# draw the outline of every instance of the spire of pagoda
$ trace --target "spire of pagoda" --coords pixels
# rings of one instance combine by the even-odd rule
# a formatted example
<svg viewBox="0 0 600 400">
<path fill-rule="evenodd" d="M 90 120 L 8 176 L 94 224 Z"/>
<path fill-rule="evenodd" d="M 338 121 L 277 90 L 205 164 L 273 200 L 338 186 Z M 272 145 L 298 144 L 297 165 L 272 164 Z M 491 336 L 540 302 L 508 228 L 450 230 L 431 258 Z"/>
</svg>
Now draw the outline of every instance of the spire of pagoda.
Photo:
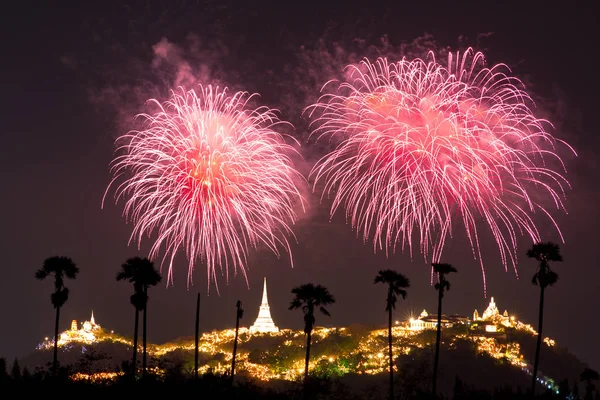
<svg viewBox="0 0 600 400">
<path fill-rule="evenodd" d="M 267 291 L 266 276 L 264 279 L 263 290 L 263 294 L 261 303 L 261 307 L 267 305 L 265 306 L 269 307 L 268 302 Z"/>
<path fill-rule="evenodd" d="M 272 319 L 270 312 L 270 308 L 268 302 L 267 289 L 266 276 L 264 280 L 262 301 L 259 310 L 258 316 L 254 324 L 250 328 L 250 333 L 260 333 L 279 332 L 279 328 L 275 325 Z"/>
</svg>

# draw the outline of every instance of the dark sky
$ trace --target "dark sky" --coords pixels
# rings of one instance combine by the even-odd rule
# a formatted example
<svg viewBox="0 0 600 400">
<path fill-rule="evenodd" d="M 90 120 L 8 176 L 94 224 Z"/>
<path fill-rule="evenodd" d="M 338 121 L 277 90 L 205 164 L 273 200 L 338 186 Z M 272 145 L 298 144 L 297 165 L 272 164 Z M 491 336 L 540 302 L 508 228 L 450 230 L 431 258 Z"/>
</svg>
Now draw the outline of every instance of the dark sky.
<svg viewBox="0 0 600 400">
<path fill-rule="evenodd" d="M 294 123 L 298 137 L 306 137 L 306 124 L 299 114 L 325 81 L 347 61 L 376 53 L 392 57 L 416 39 L 458 51 L 468 44 L 484 51 L 490 63 L 505 62 L 526 82 L 544 113 L 556 126 L 555 135 L 573 145 L 579 157 L 563 152 L 572 188 L 567 194 L 567 213 L 554 213 L 566 240 L 561 246 L 565 262 L 555 266 L 561 281 L 547 293 L 544 334 L 600 370 L 599 273 L 594 250 L 598 245 L 598 183 L 597 80 L 595 12 L 565 1 L 558 6 L 534 2 L 525 8 L 517 2 L 480 2 L 483 6 L 441 7 L 430 1 L 422 6 L 382 6 L 374 2 L 238 2 L 211 1 L 203 2 L 130 2 L 29 2 L 3 9 L 0 25 L 2 42 L 1 87 L 2 192 L 0 308 L 0 355 L 10 359 L 24 355 L 53 331 L 54 312 L 49 301 L 52 283 L 35 281 L 34 272 L 49 255 L 71 256 L 81 269 L 77 281 L 67 283 L 72 293 L 61 315 L 61 330 L 68 327 L 71 319 L 84 320 L 93 308 L 98 324 L 126 335 L 132 331 L 134 310 L 129 303 L 131 286 L 114 280 L 122 261 L 134 255 L 146 256 L 150 242 L 144 242 L 141 249 L 128 243 L 131 226 L 125 223 L 120 204 L 101 207 L 101 200 L 110 178 L 108 166 L 114 154 L 114 139 L 131 127 L 131 119 L 149 96 L 164 95 L 184 68 L 200 82 L 216 82 L 262 94 L 261 102 L 282 110 L 282 117 Z M 412 283 L 407 299 L 397 305 L 399 317 L 425 309 L 434 312 L 436 293 L 430 285 L 429 268 L 420 258 L 397 254 L 387 259 L 359 240 L 340 216 L 328 223 L 327 209 L 313 196 L 309 213 L 295 229 L 299 243 L 293 245 L 294 266 L 265 252 L 252 253 L 247 287 L 243 276 L 220 282 L 220 295 L 213 289 L 207 295 L 205 271 L 198 267 L 193 287 L 186 287 L 187 262 L 183 256 L 176 258 L 174 287 L 161 285 L 150 292 L 149 338 L 153 343 L 193 334 L 196 292 L 202 292 L 201 329 L 207 331 L 233 326 L 236 299 L 242 300 L 246 310 L 244 324 L 250 325 L 257 315 L 264 275 L 268 280 L 272 316 L 280 327 L 301 328 L 301 313 L 287 310 L 293 286 L 308 282 L 323 284 L 338 298 L 329 318 L 318 315 L 317 324 L 344 326 L 354 323 L 385 324 L 384 289 L 371 283 L 378 269 L 395 268 L 409 276 Z M 447 312 L 471 315 L 476 307 L 481 313 L 493 295 L 499 306 L 529 323 L 537 321 L 539 289 L 530 285 L 535 263 L 523 256 L 531 241 L 526 237 L 519 239 L 519 279 L 500 265 L 493 240 L 482 236 L 488 286 L 488 299 L 484 298 L 479 263 L 471 258 L 467 242 L 458 234 L 449 244 L 443 260 L 454 264 L 459 270 L 444 301 Z M 544 240 L 560 241 L 549 225 L 540 224 Z M 157 60 L 156 45 L 170 49 L 166 59 Z M 304 154 L 309 162 L 312 156 L 308 147 Z"/>
</svg>

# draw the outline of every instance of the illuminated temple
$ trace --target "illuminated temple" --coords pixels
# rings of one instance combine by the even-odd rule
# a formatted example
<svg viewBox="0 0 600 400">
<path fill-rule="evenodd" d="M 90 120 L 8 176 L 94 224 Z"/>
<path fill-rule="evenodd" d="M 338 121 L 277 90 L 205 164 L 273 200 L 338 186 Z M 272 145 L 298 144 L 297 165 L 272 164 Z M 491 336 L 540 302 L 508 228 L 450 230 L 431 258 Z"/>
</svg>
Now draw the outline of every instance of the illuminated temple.
<svg viewBox="0 0 600 400">
<path fill-rule="evenodd" d="M 506 310 L 501 315 L 493 297 L 491 297 L 490 303 L 480 316 L 478 310 L 474 311 L 472 320 L 464 316 L 458 315 L 442 315 L 441 321 L 443 327 L 450 327 L 458 325 L 468 325 L 476 323 L 483 326 L 487 332 L 496 332 L 499 326 L 510 327 L 514 327 L 517 323 L 514 316 L 510 316 Z M 437 315 L 429 313 L 424 309 L 418 318 L 409 318 L 408 327 L 411 331 L 419 331 L 427 329 L 437 329 Z"/>
<path fill-rule="evenodd" d="M 73 341 L 80 341 L 84 343 L 91 343 L 95 342 L 96 338 L 96 334 L 100 331 L 101 327 L 96 322 L 92 311 L 90 320 L 83 322 L 81 328 L 78 328 L 77 320 L 72 320 L 70 330 L 64 332 L 60 334 L 58 344 L 59 345 Z"/>
<path fill-rule="evenodd" d="M 267 292 L 266 277 L 264 279 L 263 295 L 259 311 L 258 316 L 254 323 L 250 328 L 250 333 L 274 333 L 279 332 L 279 328 L 275 325 L 272 319 L 270 312 L 270 308 L 268 302 Z"/>
</svg>

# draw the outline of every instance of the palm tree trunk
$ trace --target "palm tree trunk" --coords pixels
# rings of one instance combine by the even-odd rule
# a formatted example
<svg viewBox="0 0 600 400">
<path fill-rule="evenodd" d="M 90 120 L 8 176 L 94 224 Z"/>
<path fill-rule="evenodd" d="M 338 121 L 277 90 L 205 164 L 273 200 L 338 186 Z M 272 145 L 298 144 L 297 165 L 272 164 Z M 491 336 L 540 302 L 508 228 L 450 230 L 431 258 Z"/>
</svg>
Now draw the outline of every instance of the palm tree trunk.
<svg viewBox="0 0 600 400">
<path fill-rule="evenodd" d="M 55 326 L 54 339 L 53 360 L 53 369 L 52 374 L 57 375 L 58 373 L 58 355 L 57 351 L 58 347 L 57 348 L 58 339 L 59 325 L 60 307 L 56 307 L 56 315 Z"/>
<path fill-rule="evenodd" d="M 441 327 L 442 305 L 443 289 L 442 287 L 439 288 L 438 305 L 437 332 L 436 335 L 436 345 L 434 363 L 432 383 L 432 392 L 434 398 L 437 392 L 437 377 L 439 361 L 439 354 L 441 338 Z M 441 287 L 441 281 L 440 284 Z"/>
<path fill-rule="evenodd" d="M 544 296 L 545 287 L 541 285 L 540 298 L 539 312 L 538 333 L 536 348 L 535 358 L 532 379 L 532 388 L 531 392 L 533 397 L 535 394 L 536 382 L 539 364 L 539 359 L 541 347 L 542 336 L 543 318 Z"/>
<path fill-rule="evenodd" d="M 147 293 L 148 287 L 146 284 L 144 287 L 144 293 L 145 301 L 143 313 L 143 351 L 142 368 L 143 376 L 146 377 L 147 357 L 147 350 L 146 352 L 147 346 L 147 306 L 148 300 Z"/>
<path fill-rule="evenodd" d="M 196 316 L 195 323 L 195 375 L 195 379 L 199 378 L 198 377 L 198 368 L 199 346 L 199 323 L 200 301 L 200 293 L 198 293 L 197 298 Z"/>
<path fill-rule="evenodd" d="M 238 304 L 236 312 L 236 326 L 234 343 L 232 360 L 231 375 L 231 382 L 233 383 L 235 372 L 236 355 L 237 351 L 237 346 L 238 338 L 240 314 L 239 310 L 240 308 L 239 301 Z"/>
<path fill-rule="evenodd" d="M 139 319 L 139 311 L 136 307 L 135 312 L 135 319 L 134 330 L 133 347 L 132 368 L 132 376 L 135 381 L 136 370 L 137 368 L 137 345 L 138 341 Z"/>
<path fill-rule="evenodd" d="M 305 365 L 304 378 L 304 382 L 306 385 L 308 378 L 309 360 L 310 356 L 311 338 L 311 332 L 310 330 L 307 334 L 306 352 Z"/>
<path fill-rule="evenodd" d="M 393 392 L 393 364 L 392 341 L 392 307 L 388 305 L 388 309 L 389 313 L 388 318 L 388 336 L 389 358 L 389 400 L 393 400 L 394 397 Z"/>
</svg>

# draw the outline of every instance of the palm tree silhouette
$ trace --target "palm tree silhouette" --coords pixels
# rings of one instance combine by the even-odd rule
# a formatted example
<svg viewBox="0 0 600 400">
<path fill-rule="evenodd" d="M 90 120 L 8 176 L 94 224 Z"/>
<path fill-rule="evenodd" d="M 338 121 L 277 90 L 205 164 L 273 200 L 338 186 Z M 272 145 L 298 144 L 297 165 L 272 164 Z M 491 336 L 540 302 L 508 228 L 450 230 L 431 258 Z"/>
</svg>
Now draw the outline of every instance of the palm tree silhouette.
<svg viewBox="0 0 600 400">
<path fill-rule="evenodd" d="M 526 253 L 527 257 L 536 259 L 539 263 L 536 273 L 532 276 L 532 285 L 540 285 L 540 299 L 539 312 L 538 333 L 533 373 L 532 378 L 532 386 L 531 393 L 535 396 L 535 389 L 539 364 L 539 357 L 541 348 L 543 319 L 544 295 L 546 287 L 554 285 L 559 279 L 558 274 L 550 269 L 549 262 L 562 262 L 562 257 L 559 246 L 551 242 L 540 242 L 534 244 Z"/>
<path fill-rule="evenodd" d="M 446 274 L 458 272 L 451 264 L 441 263 L 433 263 L 432 266 L 434 271 L 437 275 L 438 279 L 438 283 L 435 284 L 435 288 L 438 292 L 438 304 L 437 321 L 436 344 L 433 373 L 432 382 L 432 393 L 434 397 L 436 396 L 437 384 L 437 377 L 439 362 L 439 354 L 441 338 L 441 328 L 442 306 L 442 299 L 446 290 L 450 290 L 450 284 L 446 277 Z"/>
<path fill-rule="evenodd" d="M 143 352 L 142 369 L 144 376 L 147 371 L 147 320 L 148 298 L 149 300 L 148 291 L 149 287 L 154 286 L 161 282 L 162 278 L 158 270 L 156 270 L 153 263 L 145 257 L 141 262 L 139 271 L 140 273 L 140 279 L 144 293 L 143 300 L 144 298 L 143 319 Z"/>
<path fill-rule="evenodd" d="M 239 324 L 240 319 L 243 317 L 244 311 L 242 308 L 242 303 L 238 300 L 236 304 L 236 321 L 235 336 L 233 350 L 232 359 L 231 376 L 231 380 L 233 384 L 235 372 L 236 357 L 238 340 Z"/>
<path fill-rule="evenodd" d="M 58 362 L 57 349 L 60 309 L 68 301 L 69 290 L 64 284 L 64 278 L 75 279 L 79 271 L 78 267 L 70 258 L 62 256 L 55 256 L 45 259 L 42 266 L 35 274 L 36 279 L 43 280 L 50 275 L 54 275 L 54 284 L 55 290 L 51 295 L 51 302 L 56 310 L 56 314 L 54 336 L 53 367 L 53 374 L 57 373 Z"/>
<path fill-rule="evenodd" d="M 395 307 L 398 294 L 405 300 L 407 293 L 406 289 L 411 286 L 410 285 L 409 279 L 402 274 L 389 269 L 387 270 L 380 270 L 374 280 L 374 283 L 383 283 L 388 285 L 386 304 L 385 310 L 388 312 L 388 336 L 389 358 L 389 373 L 390 377 L 389 388 L 389 399 L 393 400 L 393 364 L 392 341 L 392 311 Z"/>
<path fill-rule="evenodd" d="M 161 280 L 160 273 L 154 268 L 154 264 L 146 258 L 135 257 L 127 260 L 122 266 L 116 277 L 117 281 L 126 280 L 134 284 L 134 292 L 129 299 L 135 310 L 135 319 L 133 344 L 132 373 L 134 379 L 137 366 L 137 348 L 139 325 L 139 312 L 144 310 L 143 323 L 143 372 L 145 375 L 146 369 L 146 343 L 147 331 L 146 327 L 147 315 L 148 287 L 157 285 Z"/>
<path fill-rule="evenodd" d="M 289 310 L 302 309 L 304 316 L 304 331 L 307 336 L 305 365 L 304 376 L 304 382 L 306 383 L 308 378 L 308 374 L 311 340 L 311 334 L 315 324 L 315 318 L 314 313 L 316 308 L 325 315 L 330 316 L 330 313 L 323 307 L 335 303 L 335 299 L 325 286 L 309 283 L 298 286 L 292 289 L 291 293 L 295 295 L 294 299 L 290 302 Z"/>
<path fill-rule="evenodd" d="M 593 394 L 595 387 L 592 381 L 600 379 L 600 376 L 597 371 L 589 368 L 585 368 L 583 372 L 581 373 L 580 377 L 580 381 L 586 382 L 586 392 L 584 400 L 590 400 L 593 398 Z"/>
<path fill-rule="evenodd" d="M 196 308 L 195 323 L 195 358 L 194 363 L 195 369 L 194 376 L 197 381 L 198 377 L 198 373 L 199 351 L 199 327 L 200 305 L 200 293 L 198 293 L 197 296 Z"/>
</svg>

